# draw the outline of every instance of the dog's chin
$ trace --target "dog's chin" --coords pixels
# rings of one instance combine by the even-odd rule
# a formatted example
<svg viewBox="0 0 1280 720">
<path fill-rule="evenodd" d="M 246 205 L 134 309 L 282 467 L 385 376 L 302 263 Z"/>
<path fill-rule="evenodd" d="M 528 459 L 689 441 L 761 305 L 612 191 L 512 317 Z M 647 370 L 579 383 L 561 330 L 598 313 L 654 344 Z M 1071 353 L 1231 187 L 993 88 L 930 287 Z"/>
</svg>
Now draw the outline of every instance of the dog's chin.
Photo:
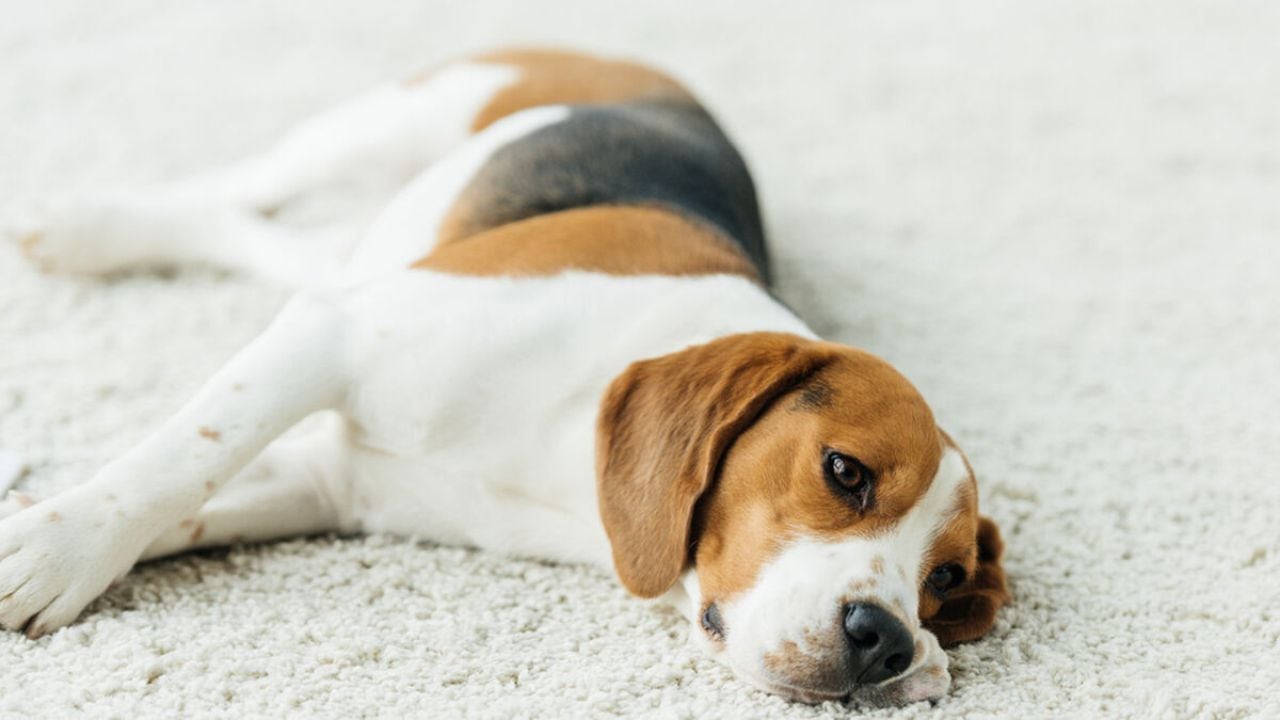
<svg viewBox="0 0 1280 720">
<path fill-rule="evenodd" d="M 846 688 L 835 691 L 793 685 L 759 677 L 752 673 L 743 671 L 729 664 L 735 676 L 756 688 L 791 701 L 809 704 L 820 704 L 826 702 L 840 702 L 848 699 L 850 690 Z"/>
<path fill-rule="evenodd" d="M 829 702 L 847 702 L 870 707 L 900 706 L 925 701 L 935 701 L 946 695 L 950 688 L 950 676 L 946 671 L 935 668 L 920 668 L 917 672 L 877 685 L 856 685 L 839 689 L 826 689 L 801 686 L 759 677 L 753 673 L 743 671 L 730 664 L 730 668 L 738 678 L 757 688 L 791 701 L 814 705 Z"/>
<path fill-rule="evenodd" d="M 930 655 L 908 670 L 907 674 L 877 685 L 852 685 L 837 689 L 818 688 L 789 683 L 777 678 L 768 678 L 759 673 L 741 668 L 729 656 L 724 645 L 710 640 L 701 629 L 695 627 L 690 634 L 690 639 L 706 653 L 728 667 L 736 678 L 756 688 L 794 702 L 817 705 L 828 702 L 847 702 L 870 707 L 898 706 L 941 699 L 950 690 L 951 680 L 946 656 L 937 645 L 936 640 L 931 641 Z"/>
<path fill-rule="evenodd" d="M 850 701 L 859 705 L 876 706 L 902 706 L 924 701 L 936 701 L 945 696 L 950 689 L 951 681 L 948 672 L 934 668 L 924 668 L 917 672 L 879 685 L 857 687 L 849 696 Z"/>
<path fill-rule="evenodd" d="M 920 682 L 913 678 L 907 678 L 899 682 L 876 686 L 856 686 L 848 690 L 831 691 L 772 683 L 759 683 L 758 687 L 790 701 L 814 705 L 829 702 L 849 703 L 870 707 L 887 707 L 908 705 L 924 701 L 935 701 L 945 696 L 950 683 Z"/>
<path fill-rule="evenodd" d="M 842 702 L 848 699 L 849 695 L 848 691 L 834 692 L 829 692 L 821 690 L 782 685 L 774 685 L 763 688 L 768 692 L 782 697 L 790 701 L 814 705 L 826 702 Z"/>
</svg>

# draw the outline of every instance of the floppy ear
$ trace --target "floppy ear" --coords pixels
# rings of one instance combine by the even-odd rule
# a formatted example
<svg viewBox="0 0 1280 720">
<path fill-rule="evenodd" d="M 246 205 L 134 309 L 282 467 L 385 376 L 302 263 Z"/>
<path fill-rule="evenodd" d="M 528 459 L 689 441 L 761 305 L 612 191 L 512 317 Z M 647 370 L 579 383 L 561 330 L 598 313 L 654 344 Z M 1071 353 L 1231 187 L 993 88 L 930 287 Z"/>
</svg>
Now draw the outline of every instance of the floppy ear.
<svg viewBox="0 0 1280 720">
<path fill-rule="evenodd" d="M 978 566 L 973 581 L 962 590 L 946 600 L 935 615 L 923 624 L 936 635 L 941 645 L 945 646 L 977 639 L 988 632 L 994 624 L 998 609 L 1012 600 L 1006 585 L 1005 576 L 1000 560 L 1003 553 L 1003 543 L 996 523 L 985 517 L 980 517 L 977 533 L 978 549 Z"/>
<path fill-rule="evenodd" d="M 823 366 L 833 355 L 822 343 L 780 333 L 751 333 L 730 336 L 657 358 L 634 363 L 610 384 L 602 401 L 597 428 L 597 490 L 602 522 L 611 543 L 615 568 L 624 586 L 637 596 L 655 597 L 669 590 L 689 561 L 692 516 L 697 500 L 712 484 L 722 457 L 737 436 L 761 414 L 769 402 Z"/>
</svg>

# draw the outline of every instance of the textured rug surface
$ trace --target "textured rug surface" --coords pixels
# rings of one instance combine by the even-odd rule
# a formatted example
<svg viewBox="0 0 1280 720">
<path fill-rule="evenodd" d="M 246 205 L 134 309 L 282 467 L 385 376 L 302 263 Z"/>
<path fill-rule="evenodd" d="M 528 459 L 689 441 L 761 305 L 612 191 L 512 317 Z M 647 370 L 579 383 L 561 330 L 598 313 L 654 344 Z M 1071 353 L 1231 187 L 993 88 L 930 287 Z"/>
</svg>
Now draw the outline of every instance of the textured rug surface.
<svg viewBox="0 0 1280 720">
<path fill-rule="evenodd" d="M 718 2 L 338 2 L 117 0 L 109 2 L 8 3 L 0 31 L 0 198 L 156 181 L 258 151 L 290 124 L 375 82 L 469 50 L 510 43 L 559 43 L 630 55 L 669 67 L 702 94 L 743 148 L 761 184 L 783 295 L 825 335 L 881 353 L 915 381 L 979 470 L 983 509 L 1004 527 L 1015 600 L 987 639 L 953 650 L 954 692 L 939 703 L 892 709 L 794 705 L 749 689 L 689 646 L 677 616 L 626 596 L 606 574 L 388 538 L 324 538 L 188 556 L 143 566 L 68 629 L 36 642 L 0 633 L 0 716 L 386 716 L 565 717 L 636 714 L 676 717 L 1280 717 L 1280 57 L 1280 3 L 1254 2 Z M 23 487 L 45 494 L 78 482 L 140 439 L 272 316 L 285 294 L 258 281 L 201 270 L 91 282 L 36 275 L 8 247 L 0 248 L 0 444 L 24 460 Z"/>
</svg>

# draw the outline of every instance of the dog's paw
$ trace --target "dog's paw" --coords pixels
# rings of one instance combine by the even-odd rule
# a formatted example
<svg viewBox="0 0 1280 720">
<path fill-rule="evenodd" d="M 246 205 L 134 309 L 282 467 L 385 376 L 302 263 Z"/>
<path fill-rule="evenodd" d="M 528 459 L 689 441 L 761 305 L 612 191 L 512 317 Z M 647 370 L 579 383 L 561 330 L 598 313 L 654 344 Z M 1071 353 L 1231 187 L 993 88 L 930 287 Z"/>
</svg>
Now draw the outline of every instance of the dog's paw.
<svg viewBox="0 0 1280 720">
<path fill-rule="evenodd" d="M 103 196 L 71 196 L 63 198 L 14 202 L 0 213 L 0 233 L 11 243 L 40 271 L 48 273 L 90 275 L 102 275 L 129 268 L 136 263 L 139 254 L 157 231 L 156 211 L 128 195 Z"/>
<path fill-rule="evenodd" d="M 67 198 L 44 200 L 27 200 L 8 207 L 3 214 L 3 233 L 34 267 L 45 273 L 85 274 L 91 275 L 109 272 L 116 268 L 110 245 L 112 234 L 118 234 L 121 223 L 119 208 L 111 202 Z"/>
<path fill-rule="evenodd" d="M 103 500 L 90 488 L 81 487 L 39 503 L 27 496 L 12 493 L 5 503 L 5 511 L 18 510 L 0 521 L 0 625 L 11 630 L 24 630 L 29 637 L 35 638 L 72 622 L 84 608 L 134 565 L 141 553 L 144 539 L 135 537 L 122 516 L 115 514 L 110 503 Z"/>
<path fill-rule="evenodd" d="M 0 241 L 13 245 L 23 256 L 40 270 L 45 270 L 44 264 L 37 255 L 37 247 L 42 239 L 40 218 L 43 214 L 42 204 L 28 199 L 11 201 L 0 208 Z"/>
</svg>

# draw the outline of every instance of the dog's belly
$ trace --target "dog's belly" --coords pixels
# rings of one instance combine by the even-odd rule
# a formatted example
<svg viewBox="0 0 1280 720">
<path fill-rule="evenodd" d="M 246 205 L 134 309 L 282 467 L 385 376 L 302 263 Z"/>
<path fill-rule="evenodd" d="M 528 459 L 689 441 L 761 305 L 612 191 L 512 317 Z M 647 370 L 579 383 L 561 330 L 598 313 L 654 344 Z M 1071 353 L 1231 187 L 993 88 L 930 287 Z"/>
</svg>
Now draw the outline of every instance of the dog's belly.
<svg viewBox="0 0 1280 720">
<path fill-rule="evenodd" d="M 512 458 L 513 453 L 488 453 L 477 456 L 475 463 L 461 466 L 456 456 L 479 448 L 460 446 L 455 450 L 422 457 L 400 458 L 364 448 L 353 448 L 353 505 L 362 530 L 417 537 L 441 543 L 472 546 L 512 555 L 559 561 L 588 562 L 608 567 L 609 547 L 596 511 L 594 478 L 589 456 L 562 471 L 529 467 L 528 458 Z M 501 470 L 513 461 L 526 463 L 526 468 L 516 474 Z"/>
<path fill-rule="evenodd" d="M 472 278 L 415 270 L 402 272 L 335 297 L 343 323 L 352 383 L 345 405 L 350 424 L 350 485 L 335 490 L 346 528 L 400 534 L 555 560 L 609 562 L 610 549 L 599 519 L 595 483 L 595 421 L 604 388 L 633 361 L 661 355 L 728 334 L 765 330 L 811 335 L 809 330 L 754 282 L 739 276 L 718 275 L 688 278 L 650 276 L 616 277 L 577 272 L 542 278 Z"/>
</svg>

